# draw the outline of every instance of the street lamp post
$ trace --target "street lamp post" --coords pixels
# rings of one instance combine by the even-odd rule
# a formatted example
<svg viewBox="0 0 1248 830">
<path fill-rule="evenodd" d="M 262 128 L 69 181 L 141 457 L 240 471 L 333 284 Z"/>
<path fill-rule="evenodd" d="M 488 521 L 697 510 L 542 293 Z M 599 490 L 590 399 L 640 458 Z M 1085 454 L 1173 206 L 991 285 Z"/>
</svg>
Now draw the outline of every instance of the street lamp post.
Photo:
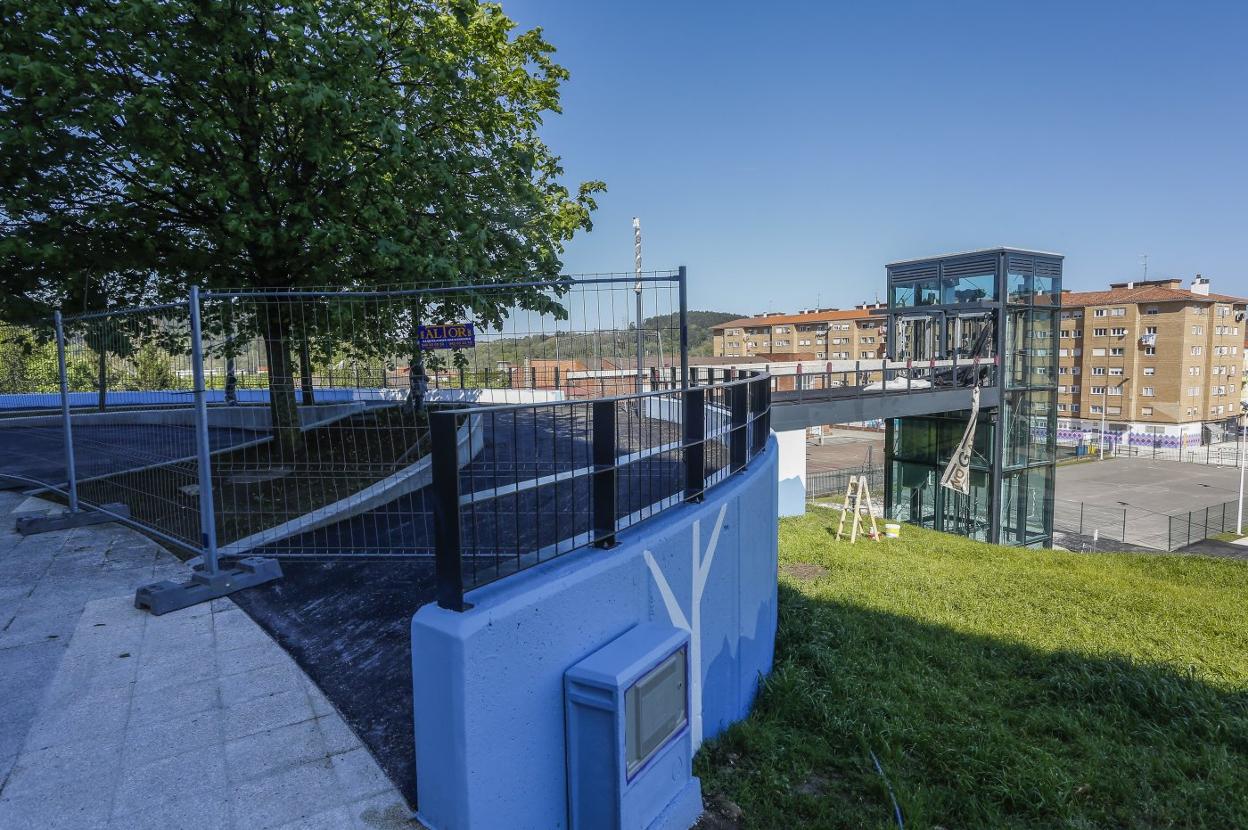
<svg viewBox="0 0 1248 830">
<path fill-rule="evenodd" d="M 1245 420 L 1248 415 L 1248 402 L 1241 402 L 1239 416 L 1237 420 L 1237 439 L 1239 450 L 1239 463 L 1240 473 L 1236 533 L 1243 536 L 1244 495 L 1245 489 L 1245 459 L 1243 435 Z"/>
</svg>

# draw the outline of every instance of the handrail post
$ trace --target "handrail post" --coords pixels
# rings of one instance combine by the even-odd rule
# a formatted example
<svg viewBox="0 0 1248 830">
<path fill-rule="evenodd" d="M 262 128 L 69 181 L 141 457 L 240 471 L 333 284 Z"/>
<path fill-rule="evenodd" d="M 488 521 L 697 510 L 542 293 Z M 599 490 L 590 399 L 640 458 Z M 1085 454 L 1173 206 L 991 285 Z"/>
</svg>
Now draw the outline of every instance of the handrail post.
<svg viewBox="0 0 1248 830">
<path fill-rule="evenodd" d="M 705 488 L 705 390 L 701 388 L 689 388 L 682 393 L 683 401 L 683 449 L 685 472 L 684 499 L 689 502 L 701 501 Z"/>
<path fill-rule="evenodd" d="M 452 412 L 435 412 L 430 413 L 430 429 L 432 485 L 431 490 L 435 537 L 435 565 L 437 600 L 438 606 L 454 611 L 464 611 L 467 607 L 464 598 L 458 456 L 456 417 Z"/>
<path fill-rule="evenodd" d="M 77 513 L 79 509 L 76 476 L 76 464 L 73 445 L 72 424 L 68 394 L 67 369 L 65 354 L 65 342 L 62 313 L 58 309 L 54 314 L 54 319 L 57 353 L 62 421 L 70 513 Z"/>
<path fill-rule="evenodd" d="M 751 457 L 756 456 L 762 452 L 766 445 L 767 435 L 762 417 L 766 409 L 765 398 L 765 392 L 769 383 L 764 377 L 749 381 L 751 446 Z"/>
<path fill-rule="evenodd" d="M 592 451 L 593 469 L 591 485 L 591 496 L 593 544 L 601 549 L 615 545 L 617 501 L 616 401 L 595 401 L 592 405 Z"/>
<path fill-rule="evenodd" d="M 749 438 L 746 431 L 748 420 L 748 384 L 739 382 L 727 388 L 729 396 L 730 417 L 731 421 L 729 442 L 730 456 L 730 471 L 734 473 L 746 467 L 748 455 Z"/>
<path fill-rule="evenodd" d="M 199 286 L 194 285 L 190 289 L 189 304 L 191 331 L 192 366 L 198 463 L 198 495 L 200 506 L 201 537 L 203 550 L 204 572 L 210 577 L 218 574 L 218 557 L 215 518 L 215 507 L 212 485 L 210 440 L 209 435 L 204 374 L 200 295 Z"/>
</svg>

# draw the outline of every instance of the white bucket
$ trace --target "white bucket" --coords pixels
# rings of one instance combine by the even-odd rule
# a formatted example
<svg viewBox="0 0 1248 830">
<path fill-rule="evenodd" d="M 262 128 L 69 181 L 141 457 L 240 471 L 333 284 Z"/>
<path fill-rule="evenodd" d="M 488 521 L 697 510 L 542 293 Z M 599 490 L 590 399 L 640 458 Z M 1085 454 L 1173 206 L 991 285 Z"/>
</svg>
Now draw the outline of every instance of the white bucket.
<svg viewBox="0 0 1248 830">
<path fill-rule="evenodd" d="M 885 538 L 896 539 L 900 537 L 901 525 L 898 523 L 884 523 Z"/>
</svg>

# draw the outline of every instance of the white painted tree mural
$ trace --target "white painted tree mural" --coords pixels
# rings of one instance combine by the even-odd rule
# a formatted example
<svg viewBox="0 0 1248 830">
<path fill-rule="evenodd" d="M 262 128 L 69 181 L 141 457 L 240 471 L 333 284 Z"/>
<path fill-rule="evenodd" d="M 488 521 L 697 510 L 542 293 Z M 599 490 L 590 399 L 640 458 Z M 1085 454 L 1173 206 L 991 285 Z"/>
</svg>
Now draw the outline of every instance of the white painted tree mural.
<svg viewBox="0 0 1248 830">
<path fill-rule="evenodd" d="M 664 602 L 670 621 L 675 627 L 687 631 L 690 637 L 689 660 L 691 668 L 690 689 L 691 706 L 690 727 L 694 752 L 701 745 L 703 732 L 702 709 L 701 614 L 701 601 L 718 544 L 728 505 L 724 504 L 720 509 L 706 551 L 701 551 L 701 520 L 696 520 L 692 527 L 691 573 L 692 590 L 689 618 L 684 612 L 661 568 L 650 550 L 644 550 L 644 558 Z"/>
</svg>

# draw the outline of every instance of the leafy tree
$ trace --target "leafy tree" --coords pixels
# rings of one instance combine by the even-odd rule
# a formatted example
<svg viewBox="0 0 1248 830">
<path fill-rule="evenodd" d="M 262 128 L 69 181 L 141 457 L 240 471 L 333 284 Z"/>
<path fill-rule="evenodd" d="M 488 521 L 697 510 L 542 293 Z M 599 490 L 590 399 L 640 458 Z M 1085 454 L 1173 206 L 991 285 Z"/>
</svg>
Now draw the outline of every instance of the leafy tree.
<svg viewBox="0 0 1248 830">
<path fill-rule="evenodd" d="M 134 384 L 137 390 L 143 391 L 164 390 L 172 389 L 178 387 L 178 381 L 172 369 L 170 356 L 153 343 L 147 343 L 140 347 L 134 357 Z"/>
<path fill-rule="evenodd" d="M 134 343 L 123 328 L 111 325 L 107 319 L 96 319 L 85 327 L 84 342 L 96 355 L 97 364 L 96 375 L 96 388 L 98 392 L 98 410 L 102 412 L 106 410 L 107 392 L 110 385 L 109 360 L 110 355 L 122 359 L 131 357 L 134 353 Z"/>
<path fill-rule="evenodd" d="M 0 287 L 4 317 L 23 320 L 84 296 L 93 279 L 124 283 L 124 299 L 182 299 L 191 281 L 218 288 L 370 287 L 511 283 L 557 277 L 563 245 L 580 229 L 588 229 L 599 182 L 584 183 L 574 195 L 561 182 L 559 160 L 536 134 L 546 113 L 559 111 L 559 89 L 566 76 L 539 30 L 519 32 L 498 6 L 471 0 L 141 0 L 0 0 Z M 296 332 L 297 302 L 278 293 L 204 320 L 210 332 L 253 330 L 265 343 L 275 435 L 287 453 L 299 448 L 292 347 L 303 336 L 319 354 L 319 330 Z M 353 332 L 355 351 L 379 356 L 408 340 L 415 317 L 497 322 L 512 305 L 559 313 L 559 306 L 537 292 L 515 290 L 447 295 L 402 309 L 378 308 L 377 319 Z"/>
</svg>

